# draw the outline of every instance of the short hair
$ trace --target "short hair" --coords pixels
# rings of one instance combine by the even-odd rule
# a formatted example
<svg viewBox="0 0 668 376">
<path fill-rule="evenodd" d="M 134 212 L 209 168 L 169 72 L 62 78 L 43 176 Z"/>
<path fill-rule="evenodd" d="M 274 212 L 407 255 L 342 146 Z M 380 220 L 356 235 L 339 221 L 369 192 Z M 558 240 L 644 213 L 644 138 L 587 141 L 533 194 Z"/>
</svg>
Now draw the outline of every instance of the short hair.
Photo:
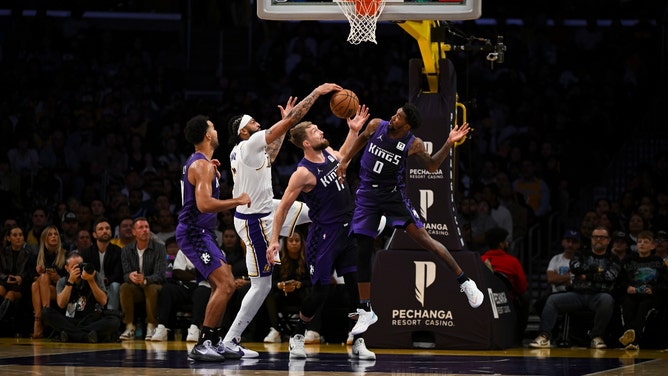
<svg viewBox="0 0 668 376">
<path fill-rule="evenodd" d="M 96 231 L 97 225 L 103 222 L 105 222 L 109 224 L 111 227 L 111 223 L 110 220 L 105 217 L 100 217 L 96 219 L 93 224 L 93 231 Z"/>
<path fill-rule="evenodd" d="M 508 235 L 508 231 L 503 228 L 499 227 L 493 227 L 485 232 L 485 242 L 487 246 L 491 249 L 497 249 L 500 243 L 507 241 Z"/>
<path fill-rule="evenodd" d="M 406 116 L 406 122 L 410 125 L 412 130 L 416 130 L 421 126 L 422 120 L 421 115 L 419 109 L 415 105 L 408 103 L 401 107 L 403 111 Z"/>
<path fill-rule="evenodd" d="M 184 132 L 186 140 L 190 143 L 194 145 L 201 143 L 204 139 L 209 125 L 208 126 L 209 117 L 204 115 L 196 115 L 187 122 Z"/>
<path fill-rule="evenodd" d="M 238 134 L 241 121 L 243 114 L 241 115 L 237 115 L 231 118 L 228 123 L 229 138 L 228 142 L 230 145 L 234 145 L 237 143 L 238 139 Z"/>
<path fill-rule="evenodd" d="M 298 124 L 291 129 L 289 133 L 289 141 L 299 148 L 303 150 L 304 149 L 303 144 L 304 139 L 306 139 L 307 129 L 313 123 L 309 121 L 303 121 Z"/>
<path fill-rule="evenodd" d="M 77 257 L 76 256 L 80 257 L 84 258 L 83 257 L 78 250 L 72 250 L 74 251 L 70 251 L 66 256 L 65 261 L 67 264 L 67 261 L 73 257 Z"/>
<path fill-rule="evenodd" d="M 635 236 L 639 239 L 645 239 L 649 240 L 653 242 L 655 237 L 653 232 L 648 230 L 644 230 L 640 232 L 639 232 L 637 236 Z"/>
</svg>

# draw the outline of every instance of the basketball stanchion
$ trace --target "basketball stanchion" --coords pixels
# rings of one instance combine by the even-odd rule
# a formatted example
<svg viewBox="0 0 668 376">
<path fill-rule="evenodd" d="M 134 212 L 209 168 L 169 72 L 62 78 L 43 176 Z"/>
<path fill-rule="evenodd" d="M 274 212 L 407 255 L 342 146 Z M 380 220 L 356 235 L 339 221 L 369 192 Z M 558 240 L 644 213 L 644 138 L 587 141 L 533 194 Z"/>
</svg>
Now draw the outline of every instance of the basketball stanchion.
<svg viewBox="0 0 668 376">
<path fill-rule="evenodd" d="M 377 22 L 385 6 L 386 0 L 334 0 L 338 5 L 350 23 L 350 32 L 347 41 L 352 44 L 356 45 L 365 42 L 371 42 L 377 45 L 376 38 L 376 32 Z"/>
</svg>

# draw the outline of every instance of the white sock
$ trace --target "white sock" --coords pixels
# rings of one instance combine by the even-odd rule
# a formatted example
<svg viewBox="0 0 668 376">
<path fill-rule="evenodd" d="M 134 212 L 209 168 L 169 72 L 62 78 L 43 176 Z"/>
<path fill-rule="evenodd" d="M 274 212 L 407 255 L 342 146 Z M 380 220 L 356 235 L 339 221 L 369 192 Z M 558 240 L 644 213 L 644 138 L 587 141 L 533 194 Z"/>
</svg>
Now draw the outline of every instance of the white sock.
<svg viewBox="0 0 668 376">
<path fill-rule="evenodd" d="M 272 277 L 270 276 L 251 278 L 251 286 L 249 290 L 242 301 L 240 309 L 235 318 L 229 330 L 225 336 L 223 341 L 226 343 L 232 341 L 232 339 L 240 337 L 254 317 L 266 298 L 271 289 Z"/>
</svg>

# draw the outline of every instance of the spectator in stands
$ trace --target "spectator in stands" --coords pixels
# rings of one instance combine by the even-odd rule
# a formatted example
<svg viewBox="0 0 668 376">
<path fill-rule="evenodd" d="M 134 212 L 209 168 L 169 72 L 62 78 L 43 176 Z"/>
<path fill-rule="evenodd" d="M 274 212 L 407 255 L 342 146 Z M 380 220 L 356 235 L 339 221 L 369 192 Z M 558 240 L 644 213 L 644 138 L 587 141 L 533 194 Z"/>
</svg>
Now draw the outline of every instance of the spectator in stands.
<svg viewBox="0 0 668 376">
<path fill-rule="evenodd" d="M 44 230 L 48 223 L 49 218 L 45 209 L 41 207 L 38 207 L 33 210 L 31 218 L 31 227 L 27 230 L 26 242 L 36 247 L 40 246 L 40 240 L 42 231 Z"/>
<path fill-rule="evenodd" d="M 92 237 L 90 231 L 83 229 L 81 229 L 78 231 L 76 243 L 74 249 L 75 250 L 81 252 L 91 247 L 92 245 Z"/>
<path fill-rule="evenodd" d="M 92 211 L 90 207 L 86 205 L 80 205 L 76 213 L 78 224 L 79 229 L 84 229 L 89 231 L 93 231 L 93 220 Z"/>
<path fill-rule="evenodd" d="M 592 243 L 590 237 L 593 230 L 596 226 L 596 222 L 597 218 L 596 213 L 592 210 L 585 212 L 579 226 L 579 231 L 581 235 L 581 242 L 582 248 L 591 248 Z"/>
<path fill-rule="evenodd" d="M 508 240 L 512 241 L 514 239 L 513 234 L 513 221 L 511 212 L 504 206 L 500 203 L 498 195 L 498 186 L 493 182 L 482 187 L 481 194 L 481 198 L 485 200 L 489 203 L 490 211 L 490 215 L 497 224 L 500 227 L 504 228 L 508 233 Z"/>
<path fill-rule="evenodd" d="M 546 301 L 549 296 L 554 293 L 565 292 L 571 286 L 572 274 L 570 271 L 570 262 L 576 252 L 581 248 L 580 235 L 576 230 L 571 229 L 565 231 L 562 237 L 561 244 L 561 252 L 553 256 L 549 261 L 546 272 L 546 279 L 549 285 L 549 292 L 540 296 L 534 304 L 534 309 L 537 314 L 541 314 Z"/>
<path fill-rule="evenodd" d="M 562 293 L 550 295 L 541 314 L 540 333 L 528 346 L 535 348 L 549 348 L 551 334 L 557 321 L 559 314 L 578 311 L 587 309 L 595 312 L 594 323 L 589 333 L 591 339 L 590 347 L 596 349 L 602 349 L 607 347 L 603 337 L 613 314 L 615 302 L 612 294 L 622 267 L 620 263 L 606 250 L 611 240 L 607 228 L 597 227 L 591 232 L 592 245 L 591 249 L 583 249 L 575 254 L 570 263 L 570 269 L 573 276 L 571 290 Z"/>
<path fill-rule="evenodd" d="M 272 289 L 265 301 L 265 306 L 267 310 L 271 326 L 270 331 L 264 339 L 265 343 L 277 343 L 282 341 L 283 335 L 290 335 L 292 327 L 286 327 L 288 317 L 292 314 L 298 313 L 302 300 L 310 294 L 311 282 L 305 259 L 305 242 L 303 236 L 299 231 L 295 231 L 291 236 L 283 240 L 280 253 L 281 263 L 275 265 L 272 277 Z M 279 311 L 284 321 L 279 324 Z M 316 313 L 315 317 L 320 316 Z"/>
<path fill-rule="evenodd" d="M 628 234 L 629 242 L 629 249 L 634 252 L 637 252 L 637 237 L 640 232 L 647 230 L 649 230 L 648 224 L 639 213 L 633 212 L 629 218 L 627 225 Z"/>
<path fill-rule="evenodd" d="M 145 335 L 145 340 L 151 340 L 157 325 L 157 313 L 158 295 L 165 281 L 166 263 L 166 249 L 164 245 L 150 238 L 150 226 L 148 220 L 143 217 L 138 217 L 133 224 L 133 233 L 135 240 L 123 248 L 121 257 L 125 282 L 120 287 L 120 303 L 124 316 L 125 330 L 120 336 L 121 340 L 133 339 L 135 335 L 134 314 L 135 303 L 144 303 L 146 308 L 146 319 L 147 325 Z"/>
<path fill-rule="evenodd" d="M 535 216 L 531 207 L 526 202 L 522 194 L 513 190 L 512 182 L 510 181 L 507 172 L 500 171 L 496 177 L 496 183 L 499 189 L 498 192 L 498 197 L 501 205 L 507 208 L 511 213 L 513 224 L 513 237 L 516 238 L 522 237 L 527 235 L 529 229 L 535 221 Z"/>
<path fill-rule="evenodd" d="M 660 230 L 656 232 L 654 241 L 655 245 L 655 254 L 663 259 L 665 264 L 668 266 L 668 231 Z"/>
<path fill-rule="evenodd" d="M 486 247 L 485 234 L 488 230 L 499 226 L 490 214 L 490 205 L 486 200 L 481 198 L 477 203 L 475 207 L 475 213 L 470 223 L 471 229 L 471 250 L 480 252 L 484 251 Z"/>
<path fill-rule="evenodd" d="M 505 281 L 509 281 L 511 285 L 510 297 L 514 304 L 518 314 L 517 331 L 518 340 L 522 337 L 528 321 L 530 303 L 527 291 L 528 285 L 526 275 L 520 262 L 516 257 L 507 253 L 510 244 L 508 232 L 503 228 L 499 227 L 495 227 L 485 231 L 485 240 L 488 250 L 481 255 L 482 261 L 486 264 L 491 265 L 493 272 L 500 274 Z"/>
<path fill-rule="evenodd" d="M 538 218 L 545 217 L 551 211 L 550 200 L 550 189 L 544 180 L 539 177 L 535 174 L 533 161 L 527 159 L 521 162 L 520 176 L 512 182 L 513 188 L 515 192 L 521 193 L 524 197 L 528 205 L 532 208 L 534 215 Z"/>
<path fill-rule="evenodd" d="M 175 236 L 176 220 L 173 214 L 168 209 L 164 208 L 157 211 L 157 226 L 158 230 L 155 235 L 155 236 L 160 242 L 165 243 L 168 238 Z"/>
<path fill-rule="evenodd" d="M 52 301 L 56 300 L 56 284 L 60 277 L 66 276 L 67 272 L 64 267 L 66 256 L 66 252 L 62 245 L 59 233 L 57 227 L 51 225 L 46 227 L 42 232 L 40 236 L 39 249 L 31 261 L 32 270 L 34 271 L 31 289 L 35 322 L 34 323 L 33 338 L 43 338 L 43 327 L 41 317 L 42 308 L 50 306 Z"/>
<path fill-rule="evenodd" d="M 96 197 L 91 200 L 89 205 L 91 212 L 91 219 L 94 225 L 97 220 L 98 219 L 106 216 L 106 206 L 103 200 L 98 197 Z"/>
<path fill-rule="evenodd" d="M 613 234 L 612 240 L 612 244 L 610 249 L 611 253 L 617 257 L 620 263 L 624 264 L 623 263 L 632 255 L 629 251 L 629 240 L 625 232 L 618 231 Z"/>
<path fill-rule="evenodd" d="M 36 252 L 34 247 L 27 244 L 23 235 L 23 230 L 17 225 L 13 225 L 4 232 L 4 238 L 8 241 L 9 245 L 0 249 L 0 297 L 2 300 L 0 304 L 0 321 L 6 316 L 11 318 L 15 303 L 25 295 L 28 296 L 30 291 L 28 288 L 32 273 L 29 269 L 30 260 Z"/>
<path fill-rule="evenodd" d="M 117 236 L 110 242 L 122 248 L 131 243 L 135 240 L 133 233 L 133 225 L 134 221 L 132 217 L 126 216 L 121 219 L 119 223 L 118 228 Z"/>
<path fill-rule="evenodd" d="M 77 218 L 75 213 L 71 212 L 66 212 L 62 217 L 61 223 L 60 227 L 62 231 L 62 240 L 63 246 L 68 252 L 76 249 L 76 243 L 79 230 Z"/>
<path fill-rule="evenodd" d="M 94 227 L 93 236 L 95 240 L 90 247 L 85 248 L 79 251 L 85 262 L 94 265 L 95 269 L 100 277 L 107 293 L 107 301 L 106 308 L 113 310 L 120 310 L 120 287 L 123 282 L 123 271 L 121 259 L 122 249 L 116 245 L 111 244 L 111 226 L 108 219 L 101 217 L 96 220 Z"/>
<path fill-rule="evenodd" d="M 654 246 L 654 234 L 650 231 L 643 231 L 638 234 L 637 241 L 637 253 L 633 253 L 623 265 L 623 270 L 621 274 L 620 283 L 623 293 L 621 300 L 622 315 L 625 332 L 619 340 L 627 350 L 639 350 L 638 344 L 643 336 L 648 314 L 652 309 L 657 308 L 660 300 L 668 289 L 668 270 L 662 258 L 652 253 Z"/>
<path fill-rule="evenodd" d="M 166 282 L 163 286 L 158 296 L 158 325 L 150 341 L 166 341 L 168 338 L 168 332 L 176 320 L 176 313 L 179 308 L 183 308 L 192 304 L 193 291 L 197 288 L 197 271 L 192 263 L 178 247 L 175 237 L 171 237 L 166 240 L 165 244 L 167 255 L 175 255 L 172 264 L 171 273 L 168 268 L 166 276 Z"/>
<path fill-rule="evenodd" d="M 43 309 L 42 314 L 44 322 L 58 333 L 62 342 L 86 342 L 95 343 L 99 340 L 112 341 L 112 336 L 117 333 L 120 323 L 119 317 L 112 315 L 103 315 L 102 311 L 107 302 L 107 298 L 102 279 L 94 269 L 85 265 L 81 256 L 78 252 L 70 252 L 66 258 L 65 267 L 67 275 L 60 278 L 57 284 L 57 306 L 65 312 L 47 307 Z"/>
</svg>

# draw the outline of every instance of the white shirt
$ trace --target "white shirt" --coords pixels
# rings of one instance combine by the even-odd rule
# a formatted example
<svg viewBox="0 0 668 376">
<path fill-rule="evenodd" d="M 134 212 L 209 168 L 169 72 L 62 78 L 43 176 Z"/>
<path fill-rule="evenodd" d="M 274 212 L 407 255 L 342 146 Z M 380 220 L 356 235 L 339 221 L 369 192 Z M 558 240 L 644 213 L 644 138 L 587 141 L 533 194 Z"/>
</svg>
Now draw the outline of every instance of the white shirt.
<svg viewBox="0 0 668 376">
<path fill-rule="evenodd" d="M 560 275 L 565 275 L 569 272 L 570 268 L 569 264 L 570 264 L 571 259 L 565 258 L 563 252 L 554 256 L 553 256 L 548 265 L 547 270 L 555 272 Z M 561 292 L 566 291 L 566 285 L 558 285 L 551 284 L 552 292 Z"/>
<path fill-rule="evenodd" d="M 273 188 L 272 184 L 271 165 L 269 156 L 266 152 L 267 145 L 265 135 L 266 129 L 255 133 L 247 140 L 241 141 L 235 146 L 230 154 L 230 160 L 232 175 L 234 183 L 233 188 L 233 197 L 237 197 L 245 192 L 250 196 L 251 202 L 250 208 L 246 205 L 237 206 L 236 211 L 243 214 L 272 213 Z"/>
</svg>

